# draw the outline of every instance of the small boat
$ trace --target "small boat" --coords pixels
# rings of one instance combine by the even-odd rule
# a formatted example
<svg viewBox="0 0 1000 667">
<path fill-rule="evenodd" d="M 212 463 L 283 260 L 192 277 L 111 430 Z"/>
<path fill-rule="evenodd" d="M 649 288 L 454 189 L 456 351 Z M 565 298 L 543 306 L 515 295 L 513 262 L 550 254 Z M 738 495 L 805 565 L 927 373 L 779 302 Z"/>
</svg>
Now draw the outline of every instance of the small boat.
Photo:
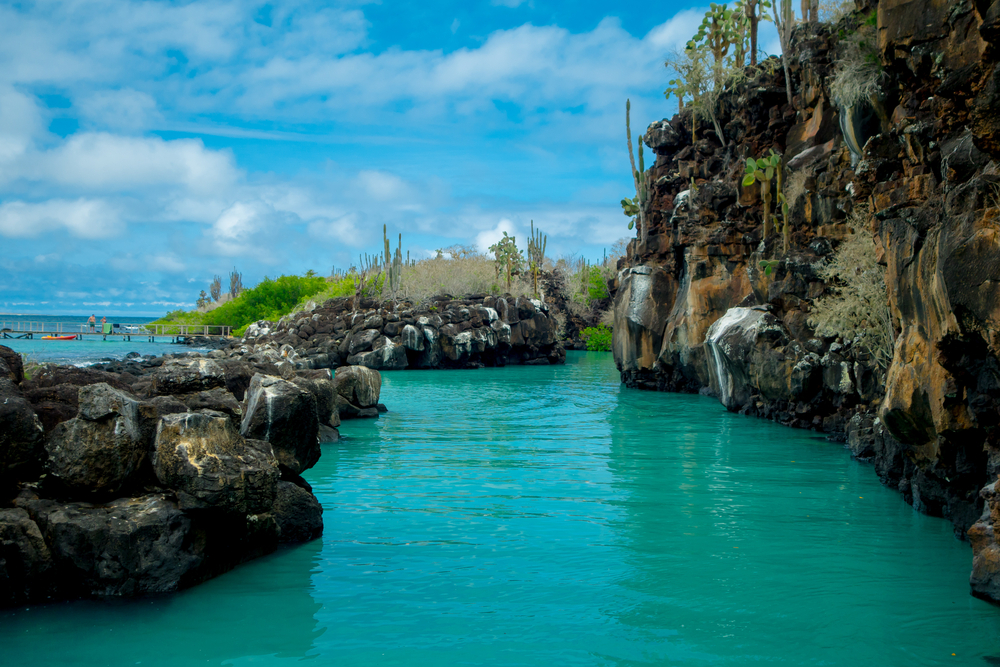
<svg viewBox="0 0 1000 667">
<path fill-rule="evenodd" d="M 47 336 L 42 336 L 41 340 L 74 340 L 78 337 L 75 335 L 65 335 L 59 336 L 45 335 Z"/>
</svg>

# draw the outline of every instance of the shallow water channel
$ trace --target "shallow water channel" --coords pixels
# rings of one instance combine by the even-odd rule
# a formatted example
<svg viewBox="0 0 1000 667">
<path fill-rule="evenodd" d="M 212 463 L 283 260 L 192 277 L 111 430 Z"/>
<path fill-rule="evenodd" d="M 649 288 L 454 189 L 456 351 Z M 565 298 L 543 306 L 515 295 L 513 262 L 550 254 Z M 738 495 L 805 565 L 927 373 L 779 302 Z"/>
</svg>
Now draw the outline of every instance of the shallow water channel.
<svg viewBox="0 0 1000 667">
<path fill-rule="evenodd" d="M 570 353 L 567 366 L 384 373 L 383 400 L 392 411 L 376 421 L 346 422 L 341 443 L 324 445 L 322 460 L 307 474 L 326 510 L 323 540 L 272 554 L 179 595 L 124 602 L 73 602 L 0 613 L 0 653 L 3 665 L 284 665 L 305 661 L 341 665 L 743 665 L 749 663 L 801 665 L 991 665 L 1000 653 L 1000 609 L 969 597 L 970 547 L 953 539 L 949 523 L 917 514 L 894 492 L 882 487 L 870 466 L 851 461 L 846 450 L 815 435 L 728 413 L 712 398 L 631 391 L 620 386 L 610 354 Z"/>
</svg>

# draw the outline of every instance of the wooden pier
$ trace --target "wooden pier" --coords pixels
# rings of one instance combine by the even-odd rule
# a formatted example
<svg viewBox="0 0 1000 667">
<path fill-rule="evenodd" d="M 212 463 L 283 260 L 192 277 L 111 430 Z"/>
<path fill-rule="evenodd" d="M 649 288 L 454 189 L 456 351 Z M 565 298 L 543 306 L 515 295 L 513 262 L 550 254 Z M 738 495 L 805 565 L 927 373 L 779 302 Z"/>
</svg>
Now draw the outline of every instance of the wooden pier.
<svg viewBox="0 0 1000 667">
<path fill-rule="evenodd" d="M 133 337 L 140 339 L 145 338 L 150 342 L 156 342 L 157 338 L 170 338 L 172 343 L 184 343 L 193 338 L 232 338 L 232 327 L 228 325 L 210 325 L 150 324 L 142 325 L 109 323 L 103 326 L 99 323 L 92 328 L 89 324 L 76 322 L 43 322 L 24 320 L 0 320 L 0 339 L 41 339 L 46 336 L 59 337 L 71 336 L 76 340 L 92 339 L 99 337 L 103 340 L 114 339 L 121 337 L 121 341 L 131 341 Z"/>
</svg>

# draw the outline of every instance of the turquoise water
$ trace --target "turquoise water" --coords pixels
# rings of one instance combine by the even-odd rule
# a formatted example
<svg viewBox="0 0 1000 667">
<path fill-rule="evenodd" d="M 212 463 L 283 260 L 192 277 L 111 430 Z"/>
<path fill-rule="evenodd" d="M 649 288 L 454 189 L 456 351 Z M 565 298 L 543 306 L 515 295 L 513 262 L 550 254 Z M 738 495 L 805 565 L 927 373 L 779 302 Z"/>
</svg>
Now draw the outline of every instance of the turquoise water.
<svg viewBox="0 0 1000 667">
<path fill-rule="evenodd" d="M 191 347 L 180 344 L 171 344 L 169 337 L 162 337 L 151 343 L 143 336 L 133 336 L 132 341 L 122 341 L 120 336 L 116 337 L 109 335 L 107 341 L 97 337 L 90 337 L 79 340 L 66 341 L 31 339 L 8 339 L 0 340 L 0 344 L 26 355 L 29 361 L 36 363 L 52 363 L 76 365 L 88 365 L 109 358 L 119 360 L 132 351 L 143 355 L 156 355 L 185 353 L 190 351 L 205 352 L 203 348 Z"/>
<path fill-rule="evenodd" d="M 1000 610 L 968 596 L 969 546 L 953 539 L 948 523 L 916 514 L 839 446 L 806 433 L 727 413 L 711 398 L 630 391 L 620 387 L 609 354 L 570 353 L 568 366 L 384 373 L 383 399 L 392 411 L 376 421 L 344 422 L 342 442 L 325 445 L 321 462 L 307 474 L 326 510 L 323 540 L 277 553 L 181 594 L 132 602 L 75 602 L 0 613 L 3 665 L 288 665 L 306 660 L 319 665 L 747 665 L 990 665 L 1000 653 Z"/>
<path fill-rule="evenodd" d="M 171 343 L 169 337 L 160 337 L 153 343 L 141 335 L 134 335 L 131 341 L 124 341 L 120 335 L 109 335 L 107 341 L 95 336 L 73 341 L 46 341 L 38 339 L 0 339 L 0 344 L 27 355 L 30 361 L 37 363 L 52 363 L 82 365 L 98 362 L 105 358 L 120 359 L 130 352 L 136 352 L 142 355 L 161 355 L 165 353 L 178 353 L 205 350 Z M 85 326 L 88 315 L 79 316 L 61 315 L 18 315 L 0 314 L 0 329 L 7 328 L 17 331 L 27 331 L 42 325 L 47 329 L 58 329 L 70 334 L 80 331 L 80 326 Z M 131 317 L 109 316 L 107 321 L 127 325 L 145 324 L 155 319 L 148 317 Z M 98 322 L 102 316 L 99 311 L 97 315 Z"/>
</svg>

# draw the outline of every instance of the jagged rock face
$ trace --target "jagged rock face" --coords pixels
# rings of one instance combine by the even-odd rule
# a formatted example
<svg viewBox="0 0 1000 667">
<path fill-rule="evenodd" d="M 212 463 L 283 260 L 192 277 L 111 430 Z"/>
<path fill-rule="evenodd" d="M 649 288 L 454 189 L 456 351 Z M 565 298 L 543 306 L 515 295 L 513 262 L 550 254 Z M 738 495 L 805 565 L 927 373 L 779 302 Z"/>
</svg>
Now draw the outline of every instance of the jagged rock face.
<svg viewBox="0 0 1000 667">
<path fill-rule="evenodd" d="M 271 376 L 256 375 L 251 382 L 246 398 L 243 423 L 239 432 L 246 438 L 263 440 L 270 443 L 280 465 L 295 474 L 300 474 L 318 461 L 321 453 L 318 436 L 319 421 L 316 398 L 313 394 L 284 379 Z"/>
<path fill-rule="evenodd" d="M 161 419 L 157 431 L 153 456 L 153 465 L 157 478 L 163 485 L 176 491 L 182 509 L 214 508 L 246 515 L 267 512 L 274 503 L 277 482 L 280 477 L 274 452 L 267 442 L 244 439 L 233 427 L 229 417 L 220 413 L 202 412 L 169 415 Z"/>
<path fill-rule="evenodd" d="M 878 2 L 878 47 L 886 75 L 872 127 L 862 127 L 858 109 L 836 109 L 828 88 L 838 37 L 852 27 L 797 26 L 790 65 L 795 94 L 792 106 L 778 95 L 783 75 L 763 76 L 722 98 L 719 116 L 731 145 L 725 150 L 708 127 L 693 140 L 690 111 L 651 126 L 644 140 L 656 151 L 648 235 L 632 243 L 615 288 L 615 354 L 625 383 L 639 387 L 715 393 L 732 409 L 822 431 L 846 441 L 855 455 L 872 460 L 881 479 L 920 510 L 950 519 L 960 537 L 982 515 L 970 536 L 978 560 L 972 582 L 977 595 L 1000 601 L 1000 587 L 992 524 L 981 508 L 995 500 L 993 486 L 978 492 L 1000 472 L 1000 203 L 996 193 L 1000 180 L 1000 66 L 997 62 L 1000 14 L 997 4 L 902 2 Z M 854 341 L 817 338 L 807 320 L 813 300 L 829 290 L 816 272 L 847 232 L 843 220 L 857 202 L 868 205 L 875 215 L 873 227 L 897 336 L 891 366 L 884 372 Z M 792 253 L 784 254 L 776 237 L 761 239 L 758 187 L 736 189 L 744 157 L 761 155 L 772 146 L 783 153 L 790 169 L 804 175 L 804 194 L 791 202 Z M 756 333 L 764 318 L 745 309 L 766 306 L 768 336 Z M 839 124 L 861 159 L 853 166 Z M 770 275 L 759 269 L 762 259 L 778 261 Z"/>
<path fill-rule="evenodd" d="M 356 310 L 354 299 L 331 299 L 320 307 L 282 319 L 278 324 L 261 322 L 248 328 L 242 348 L 231 353 L 256 365 L 268 360 L 279 368 L 288 363 L 290 370 L 332 368 L 347 365 L 363 366 L 378 370 L 399 370 L 407 368 L 468 368 L 523 363 L 563 363 L 566 353 L 556 338 L 556 323 L 543 302 L 523 299 L 489 297 L 464 299 L 439 298 L 426 308 L 402 308 L 393 311 L 368 309 Z"/>
</svg>

